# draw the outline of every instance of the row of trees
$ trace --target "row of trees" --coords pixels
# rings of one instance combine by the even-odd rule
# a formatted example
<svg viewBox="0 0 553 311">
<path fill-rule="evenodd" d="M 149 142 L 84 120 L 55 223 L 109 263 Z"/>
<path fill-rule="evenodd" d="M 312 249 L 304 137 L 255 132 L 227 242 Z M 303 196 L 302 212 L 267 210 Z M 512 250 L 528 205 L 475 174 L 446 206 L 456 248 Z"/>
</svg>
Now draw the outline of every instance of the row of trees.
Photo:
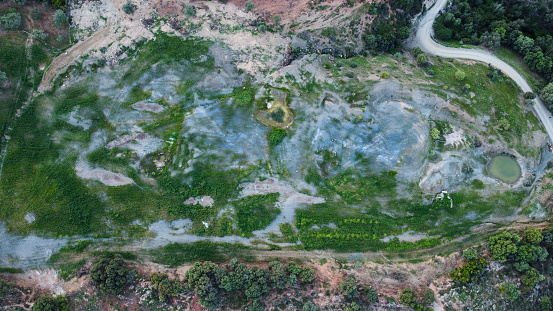
<svg viewBox="0 0 553 311">
<path fill-rule="evenodd" d="M 454 2 L 448 9 L 437 17 L 434 25 L 434 29 L 437 37 L 443 40 L 458 40 L 470 44 L 481 44 L 493 50 L 497 49 L 502 45 L 512 48 L 520 54 L 530 69 L 544 76 L 548 82 L 553 82 L 553 6 L 550 1 L 542 0 L 527 2 L 515 0 L 494 1 L 472 0 L 463 0 Z M 553 85 L 549 84 L 542 92 L 543 99 L 548 108 L 553 111 Z"/>
</svg>

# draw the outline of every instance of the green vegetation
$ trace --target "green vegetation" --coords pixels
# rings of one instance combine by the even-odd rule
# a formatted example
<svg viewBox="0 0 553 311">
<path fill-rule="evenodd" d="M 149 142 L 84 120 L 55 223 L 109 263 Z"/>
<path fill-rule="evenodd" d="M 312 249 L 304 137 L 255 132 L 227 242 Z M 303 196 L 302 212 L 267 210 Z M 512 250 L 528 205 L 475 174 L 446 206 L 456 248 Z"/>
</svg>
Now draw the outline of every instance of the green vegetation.
<svg viewBox="0 0 553 311">
<path fill-rule="evenodd" d="M 21 19 L 22 19 L 20 14 L 16 12 L 11 12 L 7 14 L 0 17 L 0 29 L 5 30 L 10 30 L 17 29 L 20 27 L 21 23 Z"/>
<path fill-rule="evenodd" d="M 350 299 L 354 298 L 358 296 L 357 283 L 357 282 L 354 276 L 350 274 L 343 281 L 339 283 L 338 288 L 346 297 L 346 298 Z"/>
<path fill-rule="evenodd" d="M 66 298 L 62 296 L 53 297 L 43 296 L 38 299 L 35 303 L 32 308 L 33 311 L 68 311 L 69 307 Z"/>
<path fill-rule="evenodd" d="M 273 149 L 277 146 L 283 141 L 287 134 L 286 130 L 277 128 L 272 128 L 270 132 L 268 134 L 268 138 L 269 150 Z"/>
<path fill-rule="evenodd" d="M 55 12 L 53 19 L 54 25 L 59 28 L 61 28 L 65 26 L 69 21 L 69 19 L 65 13 L 65 12 L 60 9 Z"/>
<path fill-rule="evenodd" d="M 112 256 L 102 256 L 96 259 L 90 272 L 91 278 L 93 282 L 99 289 L 101 293 L 109 295 L 117 295 L 122 293 L 129 282 L 129 270 L 126 266 L 121 256 L 117 254 Z"/>
<path fill-rule="evenodd" d="M 242 236 L 250 236 L 253 231 L 260 230 L 266 227 L 276 218 L 280 211 L 275 205 L 275 203 L 278 199 L 279 195 L 278 193 L 270 193 L 272 194 L 260 195 L 254 195 L 243 198 L 233 204 L 235 206 L 236 214 L 236 223 Z"/>
<path fill-rule="evenodd" d="M 175 243 L 169 244 L 151 252 L 154 257 L 154 262 L 174 267 L 193 262 L 197 260 L 209 260 L 219 262 L 223 261 L 231 257 L 246 256 L 244 251 L 248 248 L 241 244 L 219 243 L 215 243 L 207 241 L 198 241 L 200 242 L 188 243 Z"/>
<path fill-rule="evenodd" d="M 254 4 L 250 1 L 248 1 L 245 3 L 245 7 L 246 11 L 251 11 L 255 8 Z"/>
<path fill-rule="evenodd" d="M 136 5 L 129 0 L 122 6 L 122 10 L 127 14 L 130 15 L 134 14 L 134 13 L 136 9 Z"/>
<path fill-rule="evenodd" d="M 150 276 L 150 280 L 158 291 L 159 299 L 161 301 L 167 301 L 171 296 L 175 296 L 181 293 L 184 289 L 182 285 L 179 280 L 170 280 L 167 275 L 168 274 L 162 273 L 154 273 Z"/>
</svg>

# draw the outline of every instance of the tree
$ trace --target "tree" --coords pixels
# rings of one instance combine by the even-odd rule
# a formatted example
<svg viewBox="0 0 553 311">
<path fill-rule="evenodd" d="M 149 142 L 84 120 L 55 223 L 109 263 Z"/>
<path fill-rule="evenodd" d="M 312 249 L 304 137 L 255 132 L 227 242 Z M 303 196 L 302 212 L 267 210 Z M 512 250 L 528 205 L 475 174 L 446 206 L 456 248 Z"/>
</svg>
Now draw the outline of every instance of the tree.
<svg viewBox="0 0 553 311">
<path fill-rule="evenodd" d="M 66 14 L 60 9 L 58 9 L 55 13 L 53 19 L 54 24 L 56 27 L 61 28 L 66 24 L 67 24 L 69 20 Z"/>
<path fill-rule="evenodd" d="M 19 28 L 21 24 L 21 15 L 16 12 L 12 12 L 0 17 L 0 28 L 3 30 L 10 30 Z"/>
<path fill-rule="evenodd" d="M 531 244 L 536 244 L 540 243 L 543 239 L 543 235 L 540 229 L 533 227 L 529 227 L 523 232 L 522 237 L 523 239 Z"/>
<path fill-rule="evenodd" d="M 465 79 L 466 75 L 463 71 L 459 70 L 455 73 L 455 78 L 459 81 L 461 81 Z"/>
<path fill-rule="evenodd" d="M 429 288 L 428 288 L 424 290 L 422 296 L 422 302 L 424 305 L 428 305 L 432 304 L 435 300 L 434 291 L 433 291 Z"/>
<path fill-rule="evenodd" d="M 33 311 L 68 311 L 69 307 L 66 298 L 61 296 L 53 297 L 49 297 L 43 296 L 38 299 L 35 303 L 32 308 Z"/>
<path fill-rule="evenodd" d="M 31 9 L 30 13 L 30 17 L 34 20 L 40 20 L 42 17 L 42 11 L 38 8 L 35 7 Z"/>
<path fill-rule="evenodd" d="M 122 6 L 122 8 L 123 12 L 129 15 L 133 15 L 135 11 L 137 6 L 129 0 Z"/>
<path fill-rule="evenodd" d="M 553 64 L 552 60 L 549 56 L 545 56 L 542 51 L 537 48 L 537 51 L 530 51 L 525 54 L 524 60 L 532 70 L 539 72 L 537 73 L 547 74 L 551 72 Z"/>
<path fill-rule="evenodd" d="M 409 288 L 404 288 L 400 296 L 400 303 L 406 306 L 413 307 L 415 306 L 417 298 L 417 294 L 413 289 Z"/>
<path fill-rule="evenodd" d="M 111 256 L 104 256 L 97 259 L 94 263 L 90 273 L 93 283 L 98 286 L 100 292 L 110 295 L 117 295 L 123 292 L 124 289 L 128 282 L 128 277 L 129 271 L 124 262 L 122 257 L 118 254 Z"/>
<path fill-rule="evenodd" d="M 516 243 L 520 242 L 520 237 L 507 231 L 504 231 L 489 238 L 489 247 L 492 254 L 492 258 L 497 261 L 501 262 L 505 262 L 509 256 L 513 255 L 517 252 L 517 248 Z"/>
<path fill-rule="evenodd" d="M 42 40 L 46 39 L 47 35 L 43 30 L 39 29 L 34 29 L 32 33 L 33 38 L 37 39 Z"/>
<path fill-rule="evenodd" d="M 515 284 L 511 283 L 506 283 L 502 288 L 505 293 L 507 299 L 511 300 L 512 301 L 516 300 L 520 296 L 520 292 L 517 288 Z"/>
<path fill-rule="evenodd" d="M 351 299 L 357 297 L 358 294 L 356 280 L 354 276 L 350 274 L 343 281 L 339 283 L 338 288 L 344 295 L 347 298 Z"/>
<path fill-rule="evenodd" d="M 488 32 L 483 33 L 481 37 L 480 38 L 481 44 L 493 50 L 497 50 L 500 46 L 501 41 L 501 37 L 499 33 L 498 33 L 494 31 L 490 33 Z"/>
<path fill-rule="evenodd" d="M 201 304 L 209 308 L 213 308 L 217 306 L 219 301 L 218 297 L 217 280 L 218 275 L 220 280 L 222 280 L 221 275 L 219 272 L 219 267 L 211 262 L 207 261 L 202 263 L 197 262 L 185 274 L 186 285 L 189 290 L 194 290 L 199 297 Z M 242 278 L 240 277 L 226 288 L 238 288 L 244 286 Z M 242 270 L 246 268 L 243 265 L 236 261 L 229 265 L 232 269 Z"/>
<path fill-rule="evenodd" d="M 553 82 L 551 82 L 545 87 L 544 88 L 541 93 L 541 97 L 543 101 L 547 106 L 549 109 L 553 111 Z"/>
<path fill-rule="evenodd" d="M 526 53 L 530 51 L 534 46 L 534 41 L 532 38 L 522 35 L 520 35 L 516 40 L 514 45 L 516 50 L 520 52 L 522 55 L 526 55 Z"/>
<path fill-rule="evenodd" d="M 190 5 L 184 8 L 184 12 L 188 17 L 192 17 L 196 15 L 196 8 L 194 6 Z"/>
<path fill-rule="evenodd" d="M 418 55 L 423 54 L 424 54 L 424 53 L 420 47 L 415 47 L 411 50 L 411 54 L 412 53 L 414 57 L 418 57 Z"/>
<path fill-rule="evenodd" d="M 170 296 L 175 296 L 181 293 L 183 289 L 182 284 L 177 280 L 170 280 L 167 275 L 168 274 L 162 273 L 154 273 L 150 276 L 150 280 L 156 288 L 158 292 L 160 301 L 167 301 Z"/>
<path fill-rule="evenodd" d="M 245 7 L 246 11 L 252 11 L 255 7 L 255 6 L 251 1 L 247 1 L 245 4 Z"/>
</svg>

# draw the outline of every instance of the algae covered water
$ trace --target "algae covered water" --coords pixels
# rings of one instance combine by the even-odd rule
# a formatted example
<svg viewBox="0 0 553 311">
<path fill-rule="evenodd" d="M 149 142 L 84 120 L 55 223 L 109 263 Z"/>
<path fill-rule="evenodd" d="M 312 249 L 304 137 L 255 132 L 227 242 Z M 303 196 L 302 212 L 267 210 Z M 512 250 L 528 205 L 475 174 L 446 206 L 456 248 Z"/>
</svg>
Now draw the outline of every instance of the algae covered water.
<svg viewBox="0 0 553 311">
<path fill-rule="evenodd" d="M 521 176 L 521 169 L 519 165 L 516 160 L 509 156 L 501 155 L 492 158 L 488 165 L 488 173 L 492 176 L 498 179 L 507 183 L 515 183 Z"/>
</svg>

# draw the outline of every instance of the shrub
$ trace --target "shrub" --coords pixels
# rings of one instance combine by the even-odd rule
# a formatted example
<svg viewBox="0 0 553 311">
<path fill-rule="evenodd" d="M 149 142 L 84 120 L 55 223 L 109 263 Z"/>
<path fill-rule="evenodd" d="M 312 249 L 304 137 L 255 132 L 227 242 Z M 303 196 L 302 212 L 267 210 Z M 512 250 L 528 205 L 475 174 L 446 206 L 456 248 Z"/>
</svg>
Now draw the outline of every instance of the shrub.
<svg viewBox="0 0 553 311">
<path fill-rule="evenodd" d="M 534 288 L 538 281 L 540 276 L 536 269 L 532 268 L 530 268 L 521 278 L 521 282 L 526 290 L 530 290 Z"/>
<path fill-rule="evenodd" d="M 122 293 L 128 282 L 127 278 L 129 271 L 123 261 L 123 258 L 118 254 L 111 256 L 103 256 L 97 259 L 94 263 L 90 273 L 93 283 L 98 286 L 100 292 L 110 295 L 116 295 Z"/>
<path fill-rule="evenodd" d="M 464 80 L 466 76 L 465 72 L 464 72 L 460 70 L 458 70 L 455 74 L 455 78 L 459 81 L 460 81 Z"/>
<path fill-rule="evenodd" d="M 409 288 L 404 288 L 400 296 L 400 303 L 406 306 L 413 307 L 415 306 L 417 298 L 417 294 L 413 289 Z"/>
<path fill-rule="evenodd" d="M 302 310 L 303 311 L 318 311 L 319 309 L 312 301 L 308 301 L 303 305 Z"/>
<path fill-rule="evenodd" d="M 42 11 L 39 9 L 35 7 L 36 8 L 32 8 L 30 12 L 30 17 L 34 20 L 40 20 L 42 17 Z"/>
<path fill-rule="evenodd" d="M 35 303 L 32 308 L 33 311 L 68 311 L 69 307 L 66 298 L 61 296 L 53 297 L 47 297 L 43 296 L 38 299 Z"/>
<path fill-rule="evenodd" d="M 251 11 L 255 8 L 254 4 L 250 1 L 248 1 L 245 3 L 245 7 L 246 11 Z"/>
<path fill-rule="evenodd" d="M 196 8 L 194 6 L 190 5 L 184 8 L 184 12 L 187 16 L 192 17 L 196 15 Z"/>
<path fill-rule="evenodd" d="M 429 288 L 423 291 L 422 298 L 422 302 L 424 305 L 428 305 L 432 304 L 435 300 L 434 292 Z"/>
<path fill-rule="evenodd" d="M 69 20 L 66 14 L 60 9 L 58 9 L 55 13 L 53 19 L 54 24 L 56 27 L 61 28 L 66 24 L 67 24 Z"/>
<path fill-rule="evenodd" d="M 418 55 L 423 54 L 425 53 L 418 47 L 414 47 L 411 51 L 411 53 L 412 53 L 414 57 L 418 57 Z"/>
<path fill-rule="evenodd" d="M 384 79 L 385 79 L 389 78 L 390 74 L 387 72 L 385 71 L 381 73 L 380 77 Z"/>
<path fill-rule="evenodd" d="M 532 92 L 525 92 L 523 96 L 526 99 L 534 99 L 536 98 L 536 94 Z"/>
<path fill-rule="evenodd" d="M 339 283 L 338 288 L 344 295 L 345 297 L 350 299 L 353 298 L 357 297 L 358 294 L 356 280 L 354 276 L 350 274 L 343 281 Z"/>
<path fill-rule="evenodd" d="M 476 251 L 477 250 L 472 249 L 468 249 L 463 252 L 463 257 L 469 261 L 478 259 L 478 255 Z"/>
<path fill-rule="evenodd" d="M 422 54 L 417 55 L 416 59 L 417 65 L 421 66 L 425 64 L 426 64 L 427 60 L 426 54 L 422 53 Z"/>
<path fill-rule="evenodd" d="M 502 288 L 505 293 L 507 299 L 511 300 L 512 301 L 516 300 L 520 296 L 520 292 L 514 284 L 510 283 L 506 283 Z"/>
<path fill-rule="evenodd" d="M 270 149 L 271 148 L 273 148 L 280 144 L 286 136 L 287 134 L 286 130 L 277 128 L 273 128 L 268 134 L 268 140 Z"/>
<path fill-rule="evenodd" d="M 542 90 L 541 95 L 543 101 L 550 110 L 553 110 L 553 82 L 551 82 Z"/>
<path fill-rule="evenodd" d="M 16 4 L 21 5 L 25 5 L 27 2 L 27 0 L 11 0 Z"/>
<path fill-rule="evenodd" d="M 379 300 L 378 293 L 375 289 L 371 288 L 367 288 L 369 289 L 366 289 L 366 295 L 367 301 L 374 303 L 378 303 Z"/>
<path fill-rule="evenodd" d="M 46 39 L 47 35 L 43 30 L 39 29 L 34 29 L 32 33 L 33 38 L 37 39 L 42 40 Z"/>
<path fill-rule="evenodd" d="M 10 30 L 19 28 L 21 24 L 21 17 L 20 13 L 12 12 L 0 17 L 0 28 L 3 30 Z"/>
<path fill-rule="evenodd" d="M 455 269 L 450 275 L 451 278 L 458 283 L 465 284 L 475 280 L 482 274 L 487 264 L 484 258 L 479 258 L 479 259 L 467 262 L 467 263 L 460 267 Z"/>
<path fill-rule="evenodd" d="M 532 227 L 526 229 L 522 235 L 523 239 L 531 244 L 536 244 L 540 243 L 543 239 L 543 235 L 540 229 Z"/>
<path fill-rule="evenodd" d="M 2 86 L 7 79 L 7 77 L 6 73 L 0 70 L 0 87 L 2 87 Z"/>
<path fill-rule="evenodd" d="M 546 296 L 547 297 L 542 297 L 540 303 L 540 307 L 541 305 L 542 310 L 550 310 L 552 305 L 550 298 Z"/>
<path fill-rule="evenodd" d="M 309 267 L 305 266 L 301 268 L 301 273 L 300 271 L 299 277 L 302 282 L 309 283 L 313 282 L 313 281 L 315 278 L 315 270 Z"/>
<path fill-rule="evenodd" d="M 432 130 L 430 132 L 430 136 L 435 140 L 439 139 L 440 135 L 441 134 L 439 129 L 437 128 L 432 128 Z"/>
<path fill-rule="evenodd" d="M 181 293 L 183 289 L 183 287 L 179 280 L 170 280 L 167 275 L 168 274 L 162 273 L 154 273 L 150 276 L 150 280 L 156 288 L 158 292 L 160 301 L 166 301 L 171 296 L 175 296 Z"/>
<path fill-rule="evenodd" d="M 281 19 L 279 15 L 275 15 L 273 19 L 274 20 L 274 24 L 277 25 L 280 23 Z"/>
<path fill-rule="evenodd" d="M 122 8 L 123 12 L 129 15 L 133 15 L 135 11 L 137 6 L 129 0 L 122 6 Z"/>
</svg>

